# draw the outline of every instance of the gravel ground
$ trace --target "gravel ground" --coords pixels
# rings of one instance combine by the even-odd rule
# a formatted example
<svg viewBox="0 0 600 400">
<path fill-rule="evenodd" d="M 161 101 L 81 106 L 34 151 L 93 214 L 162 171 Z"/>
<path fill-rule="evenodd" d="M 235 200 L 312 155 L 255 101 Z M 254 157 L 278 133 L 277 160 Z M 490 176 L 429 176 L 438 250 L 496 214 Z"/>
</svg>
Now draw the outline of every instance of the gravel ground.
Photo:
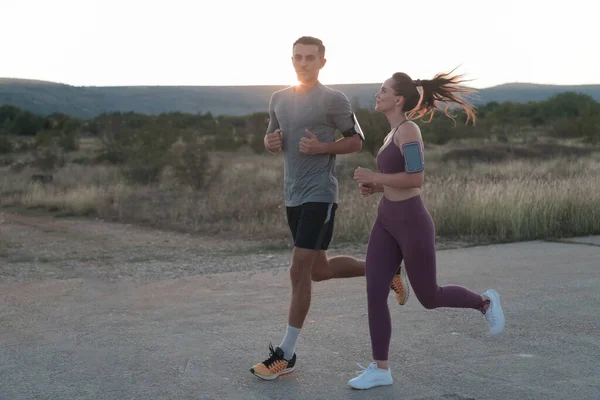
<svg viewBox="0 0 600 400">
<path fill-rule="evenodd" d="M 75 278 L 142 282 L 152 280 L 173 279 L 188 276 L 232 272 L 254 272 L 282 267 L 289 263 L 290 248 L 274 248 L 267 243 L 215 237 L 201 237 L 189 234 L 94 219 L 70 218 L 58 218 L 48 215 L 25 215 L 13 212 L 1 212 L 0 217 L 0 282 L 25 282 L 52 279 L 70 279 Z M 329 255 L 347 254 L 362 258 L 366 251 L 366 244 L 335 247 L 335 243 Z M 438 249 L 465 247 L 463 243 L 453 242 L 438 243 Z"/>
<path fill-rule="evenodd" d="M 370 352 L 365 284 L 364 278 L 333 280 L 315 284 L 310 312 L 298 343 L 298 371 L 276 382 L 263 382 L 248 372 L 250 365 L 265 358 L 268 342 L 279 343 L 285 330 L 289 302 L 288 249 L 274 250 L 267 244 L 200 237 L 102 221 L 4 213 L 0 225 L 0 400 L 227 399 L 383 399 L 398 398 L 415 400 L 520 399 L 599 399 L 600 316 L 595 306 L 598 302 L 600 237 L 572 238 L 560 244 L 540 241 L 449 250 L 438 253 L 440 284 L 459 283 L 480 292 L 492 286 L 501 293 L 507 324 L 502 336 L 490 338 L 486 323 L 478 312 L 455 309 L 424 310 L 413 293 L 404 307 L 389 298 L 393 337 L 390 356 L 395 385 L 366 392 L 353 392 L 345 382 L 356 374 L 356 362 L 368 363 Z M 333 251 L 363 256 L 365 246 Z"/>
<path fill-rule="evenodd" d="M 40 280 L 82 278 L 86 279 L 147 281 L 173 278 L 194 275 L 281 267 L 277 260 L 285 260 L 285 249 L 270 251 L 259 243 L 201 237 L 175 232 L 164 231 L 125 224 L 107 222 L 100 220 L 65 218 L 54 218 L 50 216 L 26 216 L 4 212 L 0 221 L 0 281 L 21 282 Z"/>
</svg>

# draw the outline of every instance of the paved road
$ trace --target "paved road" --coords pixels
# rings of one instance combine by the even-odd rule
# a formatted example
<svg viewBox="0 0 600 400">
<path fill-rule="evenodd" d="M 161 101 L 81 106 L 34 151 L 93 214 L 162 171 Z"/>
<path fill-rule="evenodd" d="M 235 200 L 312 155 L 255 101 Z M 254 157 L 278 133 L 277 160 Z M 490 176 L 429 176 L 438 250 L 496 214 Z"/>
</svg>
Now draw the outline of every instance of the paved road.
<svg viewBox="0 0 600 400">
<path fill-rule="evenodd" d="M 355 362 L 368 363 L 370 354 L 364 281 L 360 278 L 319 283 L 315 286 L 311 311 L 298 343 L 298 370 L 292 375 L 275 382 L 262 382 L 247 372 L 251 364 L 264 358 L 270 341 L 278 345 L 285 327 L 289 290 L 287 268 L 197 276 L 139 283 L 76 279 L 0 284 L 0 399 L 94 399 L 119 400 L 142 399 L 415 399 L 442 400 L 491 399 L 600 399 L 600 237 L 573 239 L 568 243 L 531 242 L 439 251 L 439 283 L 459 283 L 481 292 L 492 286 L 500 292 L 507 320 L 505 333 L 496 339 L 489 336 L 484 319 L 476 311 L 447 309 L 425 310 L 412 295 L 406 306 L 398 306 L 389 296 L 394 328 L 390 359 L 395 385 L 363 392 L 351 390 L 346 383 L 358 369 Z"/>
</svg>

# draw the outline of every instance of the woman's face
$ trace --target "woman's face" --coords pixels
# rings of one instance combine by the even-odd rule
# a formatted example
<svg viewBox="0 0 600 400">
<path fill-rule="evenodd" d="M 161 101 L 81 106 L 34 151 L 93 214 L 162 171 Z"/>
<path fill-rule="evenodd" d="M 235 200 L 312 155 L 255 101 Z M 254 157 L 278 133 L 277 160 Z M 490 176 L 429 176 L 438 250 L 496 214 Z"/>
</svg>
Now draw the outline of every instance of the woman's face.
<svg viewBox="0 0 600 400">
<path fill-rule="evenodd" d="M 379 91 L 375 94 L 376 102 L 375 110 L 384 113 L 392 110 L 399 105 L 401 108 L 404 98 L 401 96 L 397 96 L 394 91 L 392 87 L 394 82 L 392 78 L 388 78 L 382 85 Z"/>
</svg>

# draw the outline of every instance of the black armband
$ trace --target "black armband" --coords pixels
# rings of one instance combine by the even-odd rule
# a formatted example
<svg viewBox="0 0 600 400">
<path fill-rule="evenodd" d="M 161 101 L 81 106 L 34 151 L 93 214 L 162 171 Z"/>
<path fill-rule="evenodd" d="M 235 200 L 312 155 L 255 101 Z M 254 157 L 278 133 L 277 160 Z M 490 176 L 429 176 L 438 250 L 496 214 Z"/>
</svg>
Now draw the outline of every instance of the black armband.
<svg viewBox="0 0 600 400">
<path fill-rule="evenodd" d="M 360 126 L 355 114 L 353 113 L 352 115 L 354 124 L 351 128 L 341 133 L 345 137 L 350 137 L 356 134 L 360 136 L 363 141 L 365 140 L 365 137 L 363 132 Z"/>
</svg>

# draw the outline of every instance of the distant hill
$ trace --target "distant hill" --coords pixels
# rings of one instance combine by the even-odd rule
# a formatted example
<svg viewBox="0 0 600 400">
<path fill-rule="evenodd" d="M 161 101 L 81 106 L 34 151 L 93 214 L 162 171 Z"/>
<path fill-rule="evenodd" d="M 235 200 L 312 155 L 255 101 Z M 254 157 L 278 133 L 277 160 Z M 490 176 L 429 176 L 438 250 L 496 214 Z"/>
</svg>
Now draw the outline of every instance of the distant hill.
<svg viewBox="0 0 600 400">
<path fill-rule="evenodd" d="M 10 104 L 35 113 L 43 115 L 60 112 L 79 118 L 90 118 L 105 112 L 118 111 L 126 112 L 130 111 L 147 114 L 158 114 L 164 112 L 178 111 L 188 113 L 210 112 L 214 115 L 243 115 L 266 111 L 271 93 L 286 86 L 142 86 L 120 87 L 80 87 L 43 81 L 5 78 L 0 78 L 0 104 Z M 475 104 L 510 101 L 517 102 L 542 101 L 557 93 L 571 91 L 589 95 L 600 102 L 600 85 L 559 86 L 524 83 L 510 83 L 479 90 L 472 100 Z M 373 96 L 381 84 L 344 84 L 330 86 L 341 90 L 353 101 L 364 107 L 374 106 Z"/>
</svg>

